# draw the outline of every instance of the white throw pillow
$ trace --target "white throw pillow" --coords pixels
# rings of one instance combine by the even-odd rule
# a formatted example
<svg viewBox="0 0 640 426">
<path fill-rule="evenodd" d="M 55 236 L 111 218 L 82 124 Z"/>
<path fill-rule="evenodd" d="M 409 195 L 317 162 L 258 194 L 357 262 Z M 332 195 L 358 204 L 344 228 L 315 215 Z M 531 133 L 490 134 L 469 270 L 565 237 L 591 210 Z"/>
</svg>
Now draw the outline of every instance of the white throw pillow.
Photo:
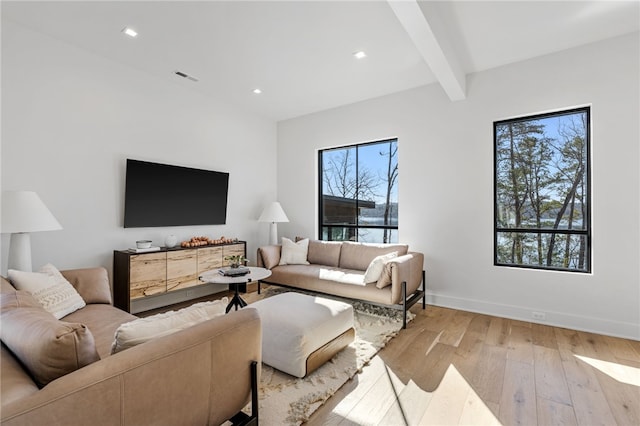
<svg viewBox="0 0 640 426">
<path fill-rule="evenodd" d="M 308 265 L 307 257 L 309 241 L 308 237 L 297 242 L 294 242 L 288 238 L 282 237 L 282 244 L 281 255 L 279 265 L 298 264 Z"/>
<path fill-rule="evenodd" d="M 386 254 L 375 257 L 370 263 L 365 273 L 364 278 L 365 283 L 377 282 L 384 269 L 385 262 L 389 260 L 397 257 L 398 253 L 396 252 L 393 252 Z"/>
<path fill-rule="evenodd" d="M 134 320 L 120 325 L 115 334 L 115 338 L 111 350 L 111 354 L 113 354 L 148 341 L 157 338 L 171 334 L 212 318 L 224 315 L 229 299 L 225 297 L 219 300 L 207 302 L 201 302 L 177 311 L 171 311 Z"/>
<path fill-rule="evenodd" d="M 47 264 L 41 268 L 41 272 L 28 272 L 13 270 L 8 270 L 8 277 L 16 289 L 26 291 L 32 294 L 35 299 L 42 305 L 44 309 L 53 314 L 56 319 L 60 319 L 69 314 L 86 306 L 85 302 L 76 290 L 53 265 Z"/>
</svg>

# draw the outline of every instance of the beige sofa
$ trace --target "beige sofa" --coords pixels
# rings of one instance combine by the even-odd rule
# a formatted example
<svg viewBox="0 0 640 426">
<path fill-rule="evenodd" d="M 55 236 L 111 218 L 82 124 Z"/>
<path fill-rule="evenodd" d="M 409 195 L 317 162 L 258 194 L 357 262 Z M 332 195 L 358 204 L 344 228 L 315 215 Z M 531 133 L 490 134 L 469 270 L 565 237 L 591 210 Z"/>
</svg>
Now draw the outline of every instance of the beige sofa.
<svg viewBox="0 0 640 426">
<path fill-rule="evenodd" d="M 423 310 L 425 306 L 425 291 L 424 254 L 417 252 L 410 252 L 406 244 L 372 244 L 348 242 L 334 242 L 309 240 L 306 264 L 281 264 L 282 245 L 273 245 L 261 247 L 257 250 L 257 265 L 271 270 L 272 275 L 261 282 L 297 289 L 365 301 L 370 303 L 392 307 L 403 311 L 403 328 L 406 328 L 406 311 L 421 298 Z M 376 282 L 364 283 L 362 277 L 374 258 L 393 252 L 398 256 L 386 262 L 382 278 Z"/>
<path fill-rule="evenodd" d="M 5 425 L 176 425 L 181 424 L 218 425 L 233 417 L 235 423 L 257 424 L 257 383 L 261 358 L 261 325 L 257 310 L 249 308 L 211 319 L 177 332 L 110 355 L 114 334 L 119 325 L 137 318 L 113 307 L 107 272 L 102 268 L 62 271 L 85 301 L 85 307 L 64 317 L 59 321 L 84 324 L 91 332 L 100 359 L 54 380 L 39 388 L 29 372 L 3 342 L 0 357 L 1 413 L 0 424 Z M 7 312 L 19 313 L 27 304 L 14 301 L 33 297 L 25 292 L 16 292 L 8 281 L 1 278 L 3 327 L 16 322 L 16 317 L 9 319 Z M 33 353 L 31 345 L 37 344 L 35 335 L 24 335 L 26 353 Z M 237 413 L 252 400 L 255 418 Z M 17 318 L 28 321 L 30 313 L 23 310 Z M 14 351 L 22 350 L 13 344 Z"/>
</svg>

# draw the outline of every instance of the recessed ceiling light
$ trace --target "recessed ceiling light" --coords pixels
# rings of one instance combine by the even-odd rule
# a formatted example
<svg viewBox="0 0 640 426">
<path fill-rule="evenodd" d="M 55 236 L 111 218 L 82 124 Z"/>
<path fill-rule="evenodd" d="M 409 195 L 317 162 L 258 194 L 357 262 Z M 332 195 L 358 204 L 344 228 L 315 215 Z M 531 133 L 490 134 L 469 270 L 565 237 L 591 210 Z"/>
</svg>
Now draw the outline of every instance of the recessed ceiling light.
<svg viewBox="0 0 640 426">
<path fill-rule="evenodd" d="M 135 38 L 138 34 L 136 31 L 129 27 L 126 27 L 121 31 L 125 34 L 133 38 Z"/>
<path fill-rule="evenodd" d="M 253 93 L 256 94 L 261 94 L 262 92 L 262 90 L 258 88 L 257 88 L 253 90 Z"/>
<path fill-rule="evenodd" d="M 355 58 L 360 59 L 365 58 L 367 56 L 365 52 L 363 51 L 356 51 L 358 52 L 354 52 L 353 54 Z"/>
</svg>

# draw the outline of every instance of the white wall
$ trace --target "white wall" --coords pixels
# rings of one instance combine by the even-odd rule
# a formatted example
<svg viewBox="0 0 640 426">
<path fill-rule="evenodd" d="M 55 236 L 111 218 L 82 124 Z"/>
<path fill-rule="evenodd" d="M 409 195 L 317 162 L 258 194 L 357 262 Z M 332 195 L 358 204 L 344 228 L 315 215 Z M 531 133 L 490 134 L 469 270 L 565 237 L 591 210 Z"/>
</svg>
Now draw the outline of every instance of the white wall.
<svg viewBox="0 0 640 426">
<path fill-rule="evenodd" d="M 399 138 L 399 238 L 413 249 L 424 252 L 430 303 L 531 321 L 532 310 L 546 313 L 546 323 L 640 339 L 639 154 L 639 38 L 638 33 L 468 76 L 466 101 L 450 102 L 437 84 L 278 123 L 278 197 L 291 222 L 280 226 L 281 234 L 316 236 L 317 206 L 316 195 L 317 149 L 395 137 Z M 528 270 L 493 266 L 493 151 L 492 124 L 494 120 L 582 105 L 592 105 L 593 274 L 584 274 Z"/>
<path fill-rule="evenodd" d="M 164 81 L 4 20 L 2 27 L 2 189 L 35 190 L 62 225 L 64 230 L 32 234 L 32 253 L 34 270 L 49 261 L 60 268 L 86 267 L 100 265 L 111 269 L 114 249 L 127 249 L 138 239 L 152 239 L 155 244 L 163 245 L 166 235 L 173 233 L 181 240 L 196 235 L 236 237 L 248 241 L 248 256 L 253 260 L 257 247 L 268 242 L 268 225 L 256 222 L 263 206 L 276 198 L 276 124 L 272 121 L 246 113 L 173 83 Z M 130 158 L 230 172 L 227 225 L 217 226 L 123 229 L 125 161 Z M 2 235 L 2 270 L 6 271 L 8 236 Z M 242 154 L 241 161 L 229 159 Z"/>
</svg>

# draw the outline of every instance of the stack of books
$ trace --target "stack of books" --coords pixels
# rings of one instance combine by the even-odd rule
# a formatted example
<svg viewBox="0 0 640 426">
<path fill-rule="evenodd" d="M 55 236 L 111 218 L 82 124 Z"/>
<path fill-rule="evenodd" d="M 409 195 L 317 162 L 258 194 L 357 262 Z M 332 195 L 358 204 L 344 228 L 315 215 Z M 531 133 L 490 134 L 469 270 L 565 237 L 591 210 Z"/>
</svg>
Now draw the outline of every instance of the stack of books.
<svg viewBox="0 0 640 426">
<path fill-rule="evenodd" d="M 245 266 L 241 266 L 237 268 L 231 268 L 219 269 L 219 272 L 221 275 L 234 277 L 235 276 L 241 276 L 250 273 L 250 269 Z"/>
<path fill-rule="evenodd" d="M 129 251 L 137 253 L 143 253 L 159 251 L 162 249 L 158 246 L 150 246 L 152 247 L 144 248 L 129 248 Z"/>
</svg>

